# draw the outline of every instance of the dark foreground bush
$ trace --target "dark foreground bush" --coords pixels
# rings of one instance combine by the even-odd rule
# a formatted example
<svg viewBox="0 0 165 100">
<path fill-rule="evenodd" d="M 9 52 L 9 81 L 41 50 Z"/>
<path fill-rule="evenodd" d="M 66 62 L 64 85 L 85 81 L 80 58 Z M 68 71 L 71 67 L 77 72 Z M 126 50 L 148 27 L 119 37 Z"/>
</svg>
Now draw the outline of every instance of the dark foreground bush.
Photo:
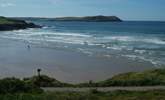
<svg viewBox="0 0 165 100">
<path fill-rule="evenodd" d="M 1 79 L 0 82 L 0 94 L 13 93 L 40 93 L 43 91 L 38 87 L 33 85 L 25 82 L 22 80 L 14 78 L 3 78 L 5 79 Z"/>
<path fill-rule="evenodd" d="M 165 91 L 157 90 L 153 91 L 145 91 L 141 92 L 135 91 L 122 91 L 104 92 L 105 93 L 101 92 L 94 93 L 92 92 L 50 92 L 39 94 L 29 94 L 25 93 L 21 94 L 10 94 L 0 95 L 0 100 L 165 100 Z"/>
</svg>

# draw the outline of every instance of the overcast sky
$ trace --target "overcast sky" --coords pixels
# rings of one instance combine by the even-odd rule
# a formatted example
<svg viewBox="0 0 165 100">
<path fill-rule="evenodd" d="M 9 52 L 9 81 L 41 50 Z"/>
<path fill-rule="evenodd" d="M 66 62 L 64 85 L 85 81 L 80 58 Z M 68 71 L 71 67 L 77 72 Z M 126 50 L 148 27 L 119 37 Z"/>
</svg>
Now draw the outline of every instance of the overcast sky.
<svg viewBox="0 0 165 100">
<path fill-rule="evenodd" d="M 165 0 L 0 0 L 0 16 L 20 16 L 25 17 L 23 16 L 30 17 L 50 17 L 69 16 L 75 16 L 104 15 L 114 15 L 120 17 L 121 19 L 128 20 L 164 20 L 165 22 Z"/>
</svg>

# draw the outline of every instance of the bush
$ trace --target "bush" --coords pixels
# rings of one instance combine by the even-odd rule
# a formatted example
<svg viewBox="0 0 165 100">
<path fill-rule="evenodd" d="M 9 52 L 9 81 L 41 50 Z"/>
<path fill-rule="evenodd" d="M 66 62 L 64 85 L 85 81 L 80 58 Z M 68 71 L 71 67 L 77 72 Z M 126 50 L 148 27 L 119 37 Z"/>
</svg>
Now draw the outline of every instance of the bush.
<svg viewBox="0 0 165 100">
<path fill-rule="evenodd" d="M 0 81 L 0 92 L 1 94 L 12 93 L 41 93 L 42 91 L 40 88 L 35 86 L 31 84 L 29 84 L 19 79 L 15 78 L 5 78 L 1 80 Z"/>
<path fill-rule="evenodd" d="M 92 89 L 91 88 L 90 93 L 94 94 L 101 93 L 96 89 Z"/>
<path fill-rule="evenodd" d="M 73 86 L 73 85 L 65 83 L 63 83 L 53 78 L 49 77 L 45 75 L 41 75 L 39 78 L 39 76 L 35 76 L 30 78 L 25 78 L 24 81 L 31 84 L 35 86 L 42 87 L 63 87 L 66 86 L 64 87 L 68 86 L 66 87 L 72 86 Z"/>
<path fill-rule="evenodd" d="M 103 81 L 98 83 L 100 87 L 101 86 L 150 86 L 161 85 L 165 85 L 165 69 L 156 69 L 154 70 L 147 71 L 141 72 L 133 72 L 121 74 L 115 76 L 110 79 Z"/>
</svg>

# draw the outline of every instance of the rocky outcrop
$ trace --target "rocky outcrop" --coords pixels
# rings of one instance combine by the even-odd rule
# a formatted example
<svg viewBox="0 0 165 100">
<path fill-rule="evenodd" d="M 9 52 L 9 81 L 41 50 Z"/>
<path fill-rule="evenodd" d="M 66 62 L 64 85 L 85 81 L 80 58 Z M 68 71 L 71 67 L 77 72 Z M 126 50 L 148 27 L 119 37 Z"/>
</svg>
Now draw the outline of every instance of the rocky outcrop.
<svg viewBox="0 0 165 100">
<path fill-rule="evenodd" d="M 16 30 L 30 28 L 41 28 L 41 26 L 37 25 L 36 25 L 33 23 L 28 23 L 23 20 L 18 20 L 4 17 L 0 17 L 0 31 L 3 31 Z"/>
</svg>

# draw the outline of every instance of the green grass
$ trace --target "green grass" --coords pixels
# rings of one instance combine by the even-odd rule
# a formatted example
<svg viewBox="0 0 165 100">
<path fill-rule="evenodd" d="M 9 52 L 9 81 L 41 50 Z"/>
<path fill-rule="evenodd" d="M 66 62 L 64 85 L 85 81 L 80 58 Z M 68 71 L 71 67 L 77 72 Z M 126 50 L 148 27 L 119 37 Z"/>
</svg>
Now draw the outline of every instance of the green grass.
<svg viewBox="0 0 165 100">
<path fill-rule="evenodd" d="M 90 81 L 87 83 L 76 84 L 78 85 L 76 86 L 83 87 L 101 87 L 118 86 L 155 86 L 160 85 L 165 86 L 165 69 L 154 69 L 152 70 L 140 72 L 130 72 L 117 75 L 116 75 L 113 77 L 109 79 L 102 81 L 98 82 L 94 82 Z"/>
<path fill-rule="evenodd" d="M 69 87 L 74 85 L 62 82 L 59 81 L 54 78 L 48 77 L 50 76 L 43 75 L 39 76 L 41 77 L 35 76 L 28 78 L 24 78 L 24 80 L 23 81 L 27 83 L 34 84 L 32 85 L 43 87 Z"/>
<path fill-rule="evenodd" d="M 22 80 L 15 78 L 8 78 L 0 79 L 0 93 L 5 93 L 9 92 L 9 93 L 17 91 L 19 92 L 19 90 L 24 91 L 26 88 L 28 92 L 28 88 L 29 89 L 33 90 L 33 87 L 70 87 L 101 87 L 118 86 L 156 86 L 158 85 L 165 86 L 165 69 L 153 69 L 155 70 L 151 70 L 142 72 L 131 72 L 117 75 L 111 78 L 104 81 L 96 82 L 90 81 L 87 83 L 76 84 L 72 84 L 61 82 L 55 79 L 45 75 L 41 75 L 40 77 L 36 76 L 31 77 L 29 78 L 25 78 Z M 18 90 L 16 85 L 20 86 L 24 86 L 19 89 Z"/>
<path fill-rule="evenodd" d="M 4 17 L 0 17 L 0 25 L 5 24 L 22 24 L 23 22 L 24 21 L 20 21 L 8 18 Z"/>
<path fill-rule="evenodd" d="M 117 75 L 109 79 L 102 82 L 99 82 L 100 85 L 111 86 L 148 86 L 161 85 L 165 85 L 165 69 L 153 69 L 155 70 L 151 70 L 142 72 L 131 72 Z"/>
<path fill-rule="evenodd" d="M 92 92 L 48 92 L 40 94 L 30 94 L 26 93 L 22 94 L 10 94 L 0 95 L 0 100 L 165 100 L 165 91 L 161 90 L 156 90 L 154 91 L 148 91 L 140 92 L 132 91 L 134 92 L 124 91 L 117 91 L 102 93 L 104 92 L 98 92 L 94 93 Z"/>
<path fill-rule="evenodd" d="M 0 17 L 0 24 L 14 24 L 14 21 L 12 21 L 4 17 Z"/>
</svg>

